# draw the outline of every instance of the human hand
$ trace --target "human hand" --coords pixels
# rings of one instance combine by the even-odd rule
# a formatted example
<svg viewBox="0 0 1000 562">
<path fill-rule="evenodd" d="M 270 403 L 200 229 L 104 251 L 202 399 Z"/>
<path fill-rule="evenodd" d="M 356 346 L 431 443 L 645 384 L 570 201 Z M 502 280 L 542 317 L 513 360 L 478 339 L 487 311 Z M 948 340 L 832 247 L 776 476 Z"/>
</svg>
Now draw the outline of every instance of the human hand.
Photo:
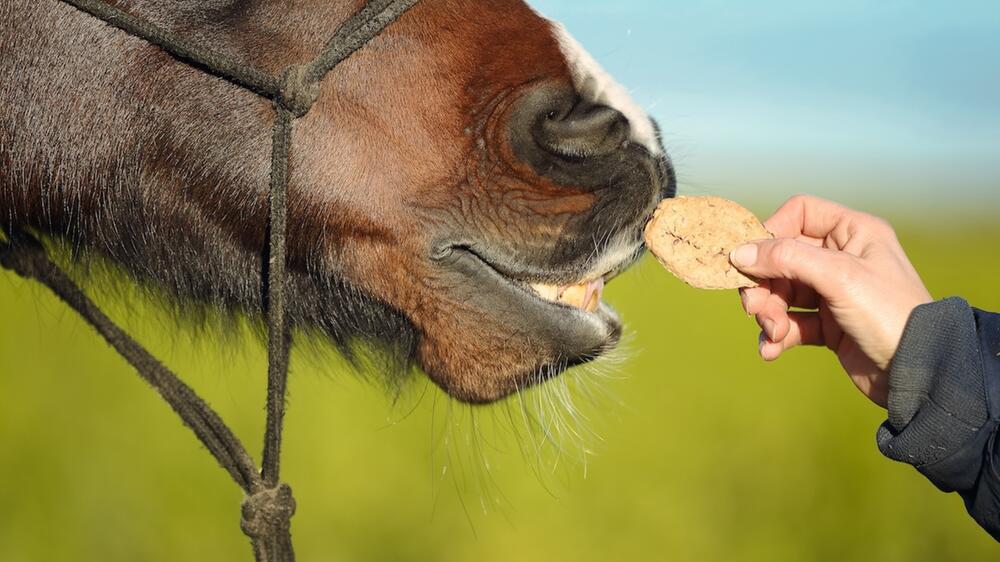
<svg viewBox="0 0 1000 562">
<path fill-rule="evenodd" d="M 783 205 L 764 225 L 777 238 L 752 243 L 733 250 L 730 258 L 734 266 L 746 274 L 762 280 L 760 287 L 740 291 L 744 309 L 756 318 L 763 331 L 760 337 L 760 354 L 767 361 L 775 360 L 788 350 L 799 345 L 824 345 L 834 352 L 858 389 L 878 405 L 886 408 L 888 395 L 888 366 L 898 347 L 908 319 L 914 308 L 933 300 L 900 245 L 892 227 L 883 219 L 810 196 L 796 196 Z"/>
</svg>

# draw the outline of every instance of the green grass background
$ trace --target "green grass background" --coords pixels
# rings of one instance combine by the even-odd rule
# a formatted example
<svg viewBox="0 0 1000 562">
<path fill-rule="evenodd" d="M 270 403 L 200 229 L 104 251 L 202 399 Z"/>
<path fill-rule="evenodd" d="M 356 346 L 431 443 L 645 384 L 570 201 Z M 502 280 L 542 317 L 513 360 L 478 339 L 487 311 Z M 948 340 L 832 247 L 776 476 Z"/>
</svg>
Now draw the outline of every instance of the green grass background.
<svg viewBox="0 0 1000 562">
<path fill-rule="evenodd" d="M 336 359 L 295 361 L 282 474 L 294 487 L 299 506 L 292 528 L 300 560 L 391 561 L 644 561 L 996 561 L 1000 548 L 967 517 L 958 497 L 941 494 L 913 470 L 880 457 L 873 436 L 884 415 L 857 393 L 824 350 L 799 350 L 775 364 L 764 364 L 756 357 L 756 325 L 741 313 L 735 293 L 698 292 L 680 284 L 648 259 L 610 286 L 607 299 L 620 310 L 632 334 L 617 368 L 568 374 L 558 385 L 491 408 L 472 409 L 453 403 L 419 379 L 399 400 L 347 373 Z M 238 526 L 240 493 L 166 406 L 87 326 L 38 286 L 0 272 L 0 561 L 250 560 L 252 553 Z M 161 313 L 134 302 L 112 306 L 113 313 L 214 405 L 255 452 L 262 434 L 264 385 L 263 352 L 259 345 L 221 345 L 218 337 L 192 339 L 178 334 Z M 935 296 L 962 295 L 978 306 L 1000 311 L 999 225 L 981 213 L 955 213 L 949 218 L 900 210 L 890 213 L 912 258 Z M 578 413 L 571 417 L 558 396 L 571 386 Z M 557 419 L 554 443 L 546 442 L 537 427 Z"/>
</svg>

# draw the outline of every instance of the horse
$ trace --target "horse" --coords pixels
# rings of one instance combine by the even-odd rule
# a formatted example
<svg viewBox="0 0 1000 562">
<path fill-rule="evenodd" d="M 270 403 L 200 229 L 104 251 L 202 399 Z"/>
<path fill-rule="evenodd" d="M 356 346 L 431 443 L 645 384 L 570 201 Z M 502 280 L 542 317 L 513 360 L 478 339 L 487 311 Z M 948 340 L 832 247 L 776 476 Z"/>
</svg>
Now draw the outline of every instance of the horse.
<svg viewBox="0 0 1000 562">
<path fill-rule="evenodd" d="M 492 403 L 605 354 L 618 344 L 623 326 L 615 311 L 601 300 L 604 286 L 643 256 L 642 229 L 660 200 L 676 195 L 676 178 L 655 122 L 561 25 L 545 18 L 521 0 L 425 0 L 325 77 L 313 110 L 297 124 L 293 138 L 288 193 L 288 321 L 296 332 L 316 334 L 347 354 L 358 345 L 377 349 L 400 371 L 415 365 L 452 398 L 472 404 Z M 261 273 L 265 266 L 272 108 L 268 102 L 55 0 L 6 0 L 0 8 L 0 182 L 0 231 L 27 230 L 67 246 L 75 263 L 104 259 L 138 286 L 154 288 L 179 307 L 259 320 L 266 305 Z M 364 3 L 360 0 L 106 0 L 136 16 L 239 61 L 272 73 L 315 56 L 334 30 Z"/>
</svg>

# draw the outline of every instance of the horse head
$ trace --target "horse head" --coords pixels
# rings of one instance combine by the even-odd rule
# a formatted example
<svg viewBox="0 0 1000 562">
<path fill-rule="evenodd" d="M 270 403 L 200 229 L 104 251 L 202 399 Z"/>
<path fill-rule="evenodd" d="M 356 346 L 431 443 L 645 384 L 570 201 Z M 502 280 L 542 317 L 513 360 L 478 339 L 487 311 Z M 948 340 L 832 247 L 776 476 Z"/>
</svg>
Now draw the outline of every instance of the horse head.
<svg viewBox="0 0 1000 562">
<path fill-rule="evenodd" d="M 299 330 L 318 333 L 346 349 L 360 342 L 373 343 L 421 369 L 452 396 L 473 403 L 491 402 L 601 355 L 618 343 L 622 323 L 601 298 L 602 286 L 642 256 L 642 228 L 660 199 L 674 195 L 674 177 L 654 122 L 561 26 L 544 18 L 520 0 L 424 0 L 327 76 L 312 111 L 297 123 L 293 139 L 289 196 L 289 320 Z M 274 114 L 269 103 L 53 0 L 15 0 L 0 7 L 5 27 L 0 34 L 0 226 L 23 227 L 68 240 L 73 248 L 108 258 L 140 283 L 159 287 L 179 303 L 259 316 L 264 305 L 261 276 L 266 238 L 270 129 Z M 170 1 L 114 2 L 136 15 L 270 73 L 310 58 L 362 2 L 232 0 Z"/>
</svg>

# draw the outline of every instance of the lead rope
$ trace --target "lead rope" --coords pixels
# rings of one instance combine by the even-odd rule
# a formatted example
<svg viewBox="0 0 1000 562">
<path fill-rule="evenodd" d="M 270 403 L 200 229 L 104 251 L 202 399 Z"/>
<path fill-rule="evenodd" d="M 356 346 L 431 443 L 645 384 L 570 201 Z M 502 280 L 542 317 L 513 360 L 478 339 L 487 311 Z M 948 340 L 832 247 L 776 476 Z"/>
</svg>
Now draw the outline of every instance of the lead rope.
<svg viewBox="0 0 1000 562">
<path fill-rule="evenodd" d="M 371 0 L 341 26 L 319 55 L 309 63 L 287 67 L 279 78 L 248 65 L 241 64 L 98 0 L 61 0 L 127 33 L 154 44 L 181 61 L 273 101 L 275 110 L 269 195 L 269 238 L 265 273 L 268 338 L 268 384 L 264 446 L 260 472 L 243 445 L 215 411 L 187 385 L 105 315 L 60 268 L 49 259 L 42 244 L 23 230 L 11 229 L 5 242 L 0 239 L 0 265 L 24 277 L 44 284 L 88 322 L 159 393 L 247 495 L 241 509 L 241 529 L 251 540 L 257 562 L 295 562 L 289 523 L 296 507 L 290 486 L 280 481 L 280 456 L 291 336 L 286 316 L 285 288 L 286 268 L 287 198 L 291 143 L 295 121 L 308 113 L 318 97 L 322 80 L 335 66 L 352 55 L 420 0 Z"/>
</svg>

